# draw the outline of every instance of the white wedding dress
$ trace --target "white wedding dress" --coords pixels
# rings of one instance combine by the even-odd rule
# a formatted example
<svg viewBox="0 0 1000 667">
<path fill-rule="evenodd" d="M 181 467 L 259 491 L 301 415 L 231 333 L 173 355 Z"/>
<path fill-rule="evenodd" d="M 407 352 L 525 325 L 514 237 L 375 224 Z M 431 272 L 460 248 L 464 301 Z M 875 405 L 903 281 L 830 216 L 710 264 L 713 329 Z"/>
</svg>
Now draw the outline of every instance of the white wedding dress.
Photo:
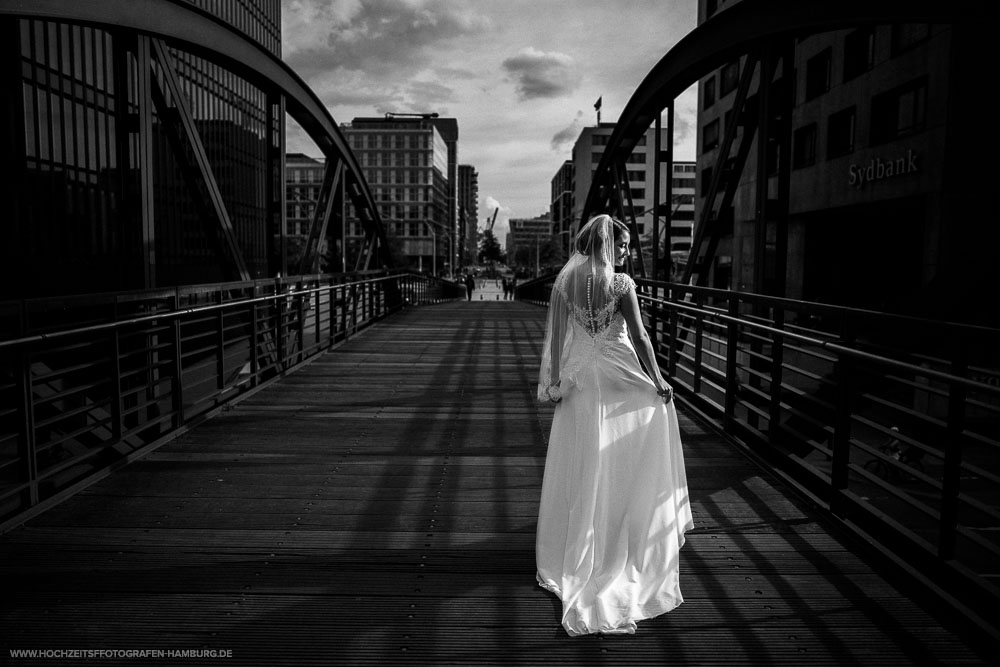
<svg viewBox="0 0 1000 667">
<path fill-rule="evenodd" d="M 567 300 L 568 323 L 558 376 L 560 401 L 555 408 L 545 466 L 536 538 L 537 583 L 558 596 L 562 602 L 562 625 L 570 635 L 635 632 L 636 622 L 668 612 L 683 602 L 679 584 L 679 553 L 686 531 L 693 527 L 677 418 L 673 403 L 665 404 L 642 369 L 620 309 L 621 300 L 635 284 L 626 274 L 612 274 L 606 279 L 608 296 L 598 311 L 590 307 L 594 278 L 588 279 L 586 305 L 577 303 L 558 279 L 552 295 Z M 546 381 L 540 381 L 539 398 L 546 398 Z"/>
</svg>

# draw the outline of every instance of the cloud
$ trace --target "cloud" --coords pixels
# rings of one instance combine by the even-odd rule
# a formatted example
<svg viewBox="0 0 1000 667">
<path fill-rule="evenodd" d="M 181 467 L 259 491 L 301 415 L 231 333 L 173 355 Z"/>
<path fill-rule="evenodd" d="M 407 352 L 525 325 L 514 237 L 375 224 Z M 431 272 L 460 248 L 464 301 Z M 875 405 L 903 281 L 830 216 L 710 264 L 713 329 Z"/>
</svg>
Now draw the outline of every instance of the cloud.
<svg viewBox="0 0 1000 667">
<path fill-rule="evenodd" d="M 446 102 L 451 102 L 456 100 L 455 92 L 451 87 L 435 81 L 417 81 L 409 82 L 405 92 L 413 109 L 432 109 L 444 116 L 448 115 L 447 108 L 441 105 Z M 404 111 L 407 109 L 395 109 Z"/>
<path fill-rule="evenodd" d="M 575 118 L 570 125 L 559 131 L 552 137 L 550 144 L 553 151 L 559 151 L 564 149 L 566 145 L 572 145 L 576 140 L 580 132 L 580 120 L 583 114 L 583 111 L 578 111 Z"/>
<path fill-rule="evenodd" d="M 523 100 L 559 97 L 570 93 L 578 87 L 582 79 L 582 75 L 572 57 L 563 53 L 538 51 L 532 47 L 527 47 L 514 56 L 503 61 L 502 66 L 514 80 L 519 98 Z"/>
<path fill-rule="evenodd" d="M 467 36 L 480 34 L 489 28 L 489 22 L 469 7 L 441 0 L 369 0 L 365 2 L 342 0 L 298 0 L 286 9 L 291 15 L 285 22 L 286 61 L 305 78 L 333 70 L 363 71 L 370 76 L 392 75 L 398 78 L 425 68 L 445 43 Z"/>
</svg>

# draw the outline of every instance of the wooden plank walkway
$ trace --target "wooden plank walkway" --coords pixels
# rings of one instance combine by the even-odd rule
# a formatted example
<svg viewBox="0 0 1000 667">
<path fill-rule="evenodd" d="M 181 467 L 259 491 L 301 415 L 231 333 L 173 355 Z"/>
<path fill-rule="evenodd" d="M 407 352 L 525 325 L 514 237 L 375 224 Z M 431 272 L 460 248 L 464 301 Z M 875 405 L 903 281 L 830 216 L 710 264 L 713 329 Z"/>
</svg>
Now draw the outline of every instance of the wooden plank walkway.
<svg viewBox="0 0 1000 667">
<path fill-rule="evenodd" d="M 229 650 L 234 665 L 739 665 L 831 665 L 988 664 L 931 613 L 908 598 L 829 531 L 778 482 L 688 415 L 681 419 L 696 526 L 681 554 L 684 605 L 666 616 L 641 623 L 636 636 L 570 638 L 561 630 L 555 598 L 535 585 L 533 540 L 550 411 L 533 400 L 543 310 L 525 304 L 483 300 L 412 309 L 391 318 L 0 539 L 0 664 L 80 664 L 81 660 L 11 660 L 8 649 Z M 94 660 L 85 664 L 178 664 L 167 659 Z"/>
</svg>

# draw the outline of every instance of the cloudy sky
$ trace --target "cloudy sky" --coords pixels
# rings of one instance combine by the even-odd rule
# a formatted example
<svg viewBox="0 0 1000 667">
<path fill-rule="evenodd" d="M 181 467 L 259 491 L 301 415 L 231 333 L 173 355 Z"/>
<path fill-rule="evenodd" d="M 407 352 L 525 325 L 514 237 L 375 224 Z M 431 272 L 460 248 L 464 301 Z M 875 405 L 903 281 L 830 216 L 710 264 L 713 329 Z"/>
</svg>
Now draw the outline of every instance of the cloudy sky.
<svg viewBox="0 0 1000 667">
<path fill-rule="evenodd" d="M 602 121 L 614 121 L 641 80 L 670 47 L 696 26 L 696 0 L 282 0 L 283 56 L 323 100 L 338 124 L 359 116 L 380 116 L 387 112 L 433 112 L 459 120 L 459 163 L 473 165 L 479 173 L 480 227 L 499 205 L 496 232 L 503 243 L 509 217 L 532 217 L 549 211 L 550 181 L 564 160 L 570 159 L 572 146 L 582 127 L 596 123 L 595 101 L 602 97 Z M 695 90 L 690 90 L 676 102 L 677 159 L 694 159 Z M 319 156 L 318 148 L 290 121 L 287 140 L 289 151 Z"/>
</svg>

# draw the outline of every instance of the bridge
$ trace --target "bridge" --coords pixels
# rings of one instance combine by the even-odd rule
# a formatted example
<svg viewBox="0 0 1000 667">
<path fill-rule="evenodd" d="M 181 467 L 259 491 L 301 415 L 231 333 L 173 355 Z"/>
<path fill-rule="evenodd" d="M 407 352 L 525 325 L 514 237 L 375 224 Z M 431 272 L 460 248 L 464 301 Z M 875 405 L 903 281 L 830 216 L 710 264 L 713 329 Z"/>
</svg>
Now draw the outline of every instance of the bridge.
<svg viewBox="0 0 1000 667">
<path fill-rule="evenodd" d="M 680 558 L 685 605 L 643 625 L 635 637 L 565 638 L 553 597 L 534 585 L 534 527 L 550 413 L 532 398 L 550 275 L 519 286 L 516 301 L 466 297 L 458 283 L 393 267 L 379 212 L 359 165 L 322 103 L 272 51 L 225 21 L 181 0 L 0 1 L 1 28 L 18 53 L 5 53 L 3 76 L 36 81 L 52 95 L 77 95 L 117 133 L 104 153 L 107 169 L 66 168 L 107 202 L 84 204 L 123 223 L 116 250 L 64 269 L 122 280 L 118 289 L 73 294 L 51 291 L 28 254 L 60 219 L 50 217 L 56 157 L 38 152 L 53 136 L 17 139 L 34 94 L 4 100 L 5 157 L 20 175 L 2 184 L 16 220 L 29 220 L 4 250 L 5 292 L 24 291 L 0 303 L 0 649 L 17 665 L 60 657 L 67 661 L 229 656 L 239 664 L 863 664 L 988 664 L 1000 641 L 997 449 L 1000 444 L 1000 328 L 940 316 L 875 310 L 790 298 L 783 283 L 792 201 L 788 49 L 794 40 L 818 30 L 905 20 L 946 24 L 965 37 L 974 3 L 853 2 L 803 8 L 798 2 L 744 0 L 706 22 L 668 53 L 633 94 L 598 164 L 584 213 L 613 211 L 639 231 L 625 164 L 646 128 L 672 124 L 673 99 L 704 73 L 736 58 L 742 69 L 684 277 L 667 282 L 655 248 L 648 271 L 639 253 L 631 269 L 662 369 L 676 387 L 696 525 Z M 232 191 L 179 74 L 193 78 L 199 58 L 259 88 L 260 191 L 249 190 L 268 229 L 282 229 L 281 120 L 285 112 L 311 134 L 328 161 L 302 262 L 288 266 L 283 231 L 261 246 Z M 157 140 L 171 147 L 195 223 L 185 231 L 220 275 L 162 286 L 176 256 L 156 256 L 155 221 L 164 196 L 154 181 Z M 733 202 L 749 191 L 756 197 L 751 290 L 719 289 L 709 280 L 719 249 L 734 228 Z M 44 66 L 61 28 L 99 33 L 108 79 L 126 102 Z M 350 207 L 365 237 L 353 271 L 312 274 L 321 246 Z M 973 176 L 950 180 L 938 204 L 956 224 L 973 217 L 981 183 Z M 975 274 L 958 252 L 944 257 L 950 286 L 934 298 L 963 308 Z M 956 38 L 949 73 L 968 78 L 973 41 Z M 988 238 L 957 235 L 954 248 L 989 247 Z M 949 103 L 966 110 L 971 89 L 959 84 Z M 651 209 L 655 238 L 670 187 Z M 961 124 L 950 140 L 969 146 L 971 124 Z M 962 160 L 947 149 L 941 159 L 955 173 Z M 672 157 L 667 144 L 655 149 L 669 172 Z"/>
<path fill-rule="evenodd" d="M 685 402 L 679 406 L 695 523 L 680 557 L 685 604 L 670 614 L 641 624 L 636 636 L 572 639 L 561 630 L 557 601 L 534 583 L 534 533 L 550 410 L 533 398 L 545 310 L 522 302 L 456 300 L 407 308 L 364 329 L 275 382 L 245 393 L 209 419 L 8 533 L 0 541 L 4 585 L 3 648 L 230 650 L 235 664 L 464 664 L 838 664 L 988 664 L 956 623 L 844 531 L 836 527 L 779 476 L 761 465 Z"/>
</svg>

